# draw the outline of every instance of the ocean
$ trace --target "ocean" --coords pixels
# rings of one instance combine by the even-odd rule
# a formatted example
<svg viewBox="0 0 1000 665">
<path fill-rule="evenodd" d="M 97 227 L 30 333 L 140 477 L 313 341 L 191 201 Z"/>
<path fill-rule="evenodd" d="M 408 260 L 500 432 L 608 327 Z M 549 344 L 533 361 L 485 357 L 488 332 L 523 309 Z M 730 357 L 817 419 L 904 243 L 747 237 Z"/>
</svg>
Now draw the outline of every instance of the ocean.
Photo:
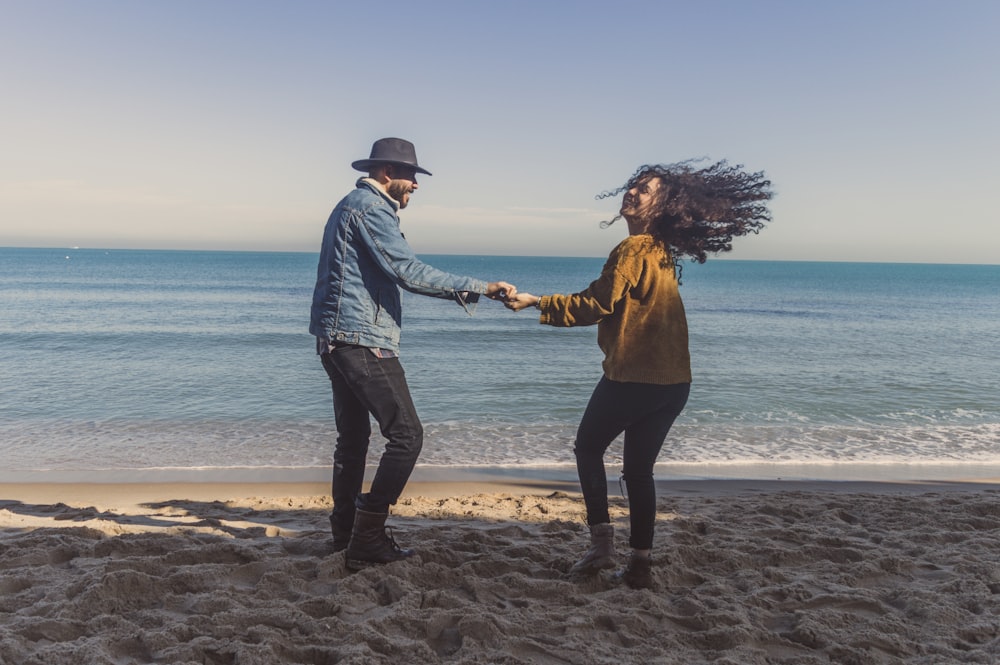
<svg viewBox="0 0 1000 665">
<path fill-rule="evenodd" d="M 335 433 L 330 389 L 307 328 L 317 255 L 309 253 L 0 248 L 0 481 L 88 480 L 146 481 L 207 478 L 328 479 Z M 667 476 L 856 478 L 866 475 L 995 476 L 1000 468 L 1000 266 L 712 260 L 703 265 L 684 263 L 681 289 L 689 319 L 694 380 L 690 399 L 661 452 L 658 474 Z M 514 313 L 484 298 L 471 317 L 454 303 L 405 293 L 401 358 L 426 432 L 419 470 L 489 468 L 573 475 L 572 445 L 577 423 L 601 372 L 595 327 L 562 329 L 539 325 L 535 310 Z M 491 280 L 504 279 L 533 294 L 579 292 L 598 275 L 604 259 L 428 255 L 421 258 L 441 269 Z M 620 440 L 607 453 L 609 475 L 620 462 Z M 375 464 L 382 445 L 376 429 L 370 461 Z"/>
</svg>

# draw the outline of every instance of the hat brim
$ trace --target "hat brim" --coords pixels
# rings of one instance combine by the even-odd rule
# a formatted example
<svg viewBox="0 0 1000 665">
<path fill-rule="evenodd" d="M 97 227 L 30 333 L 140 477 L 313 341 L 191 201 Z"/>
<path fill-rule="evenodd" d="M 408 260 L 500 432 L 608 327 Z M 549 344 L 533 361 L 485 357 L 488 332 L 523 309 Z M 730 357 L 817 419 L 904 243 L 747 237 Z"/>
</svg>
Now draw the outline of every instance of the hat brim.
<svg viewBox="0 0 1000 665">
<path fill-rule="evenodd" d="M 390 164 L 412 168 L 417 172 L 428 175 L 433 175 L 429 171 L 417 165 L 410 163 L 394 160 L 372 159 L 363 159 L 352 162 L 351 166 L 356 170 L 364 172 L 370 171 L 371 167 L 380 164 Z"/>
</svg>

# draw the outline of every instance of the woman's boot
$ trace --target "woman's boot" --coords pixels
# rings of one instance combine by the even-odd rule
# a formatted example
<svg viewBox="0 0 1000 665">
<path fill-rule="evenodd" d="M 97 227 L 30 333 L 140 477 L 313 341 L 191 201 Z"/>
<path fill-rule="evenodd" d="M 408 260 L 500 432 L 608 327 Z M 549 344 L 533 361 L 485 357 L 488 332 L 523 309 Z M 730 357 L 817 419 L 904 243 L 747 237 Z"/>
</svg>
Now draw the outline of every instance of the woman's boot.
<svg viewBox="0 0 1000 665">
<path fill-rule="evenodd" d="M 570 570 L 570 575 L 592 575 L 597 573 L 601 570 L 615 567 L 614 530 L 612 525 L 607 523 L 590 526 L 591 542 L 591 547 L 582 559 L 572 566 Z"/>
<path fill-rule="evenodd" d="M 651 569 L 651 558 L 633 552 L 627 566 L 620 574 L 623 581 L 632 589 L 650 589 L 653 585 L 653 579 Z"/>
<path fill-rule="evenodd" d="M 346 568 L 353 570 L 359 570 L 368 566 L 389 563 L 407 558 L 414 554 L 414 550 L 400 548 L 384 526 L 388 513 L 375 513 L 357 509 L 355 516 L 354 528 L 346 552 Z"/>
</svg>

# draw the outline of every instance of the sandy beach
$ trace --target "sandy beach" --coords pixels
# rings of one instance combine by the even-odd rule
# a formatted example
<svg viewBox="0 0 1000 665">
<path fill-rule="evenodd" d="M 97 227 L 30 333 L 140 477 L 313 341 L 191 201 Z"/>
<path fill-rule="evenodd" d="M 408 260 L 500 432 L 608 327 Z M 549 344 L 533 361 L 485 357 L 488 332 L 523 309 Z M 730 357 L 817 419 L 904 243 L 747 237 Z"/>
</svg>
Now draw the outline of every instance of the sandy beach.
<svg viewBox="0 0 1000 665">
<path fill-rule="evenodd" d="M 356 573 L 345 571 L 343 554 L 331 554 L 327 515 L 331 505 L 326 483 L 0 484 L 0 662 L 4 665 L 130 665 L 136 663 L 232 664 L 439 663 L 567 664 L 571 663 L 772 664 L 1000 663 L 1000 485 L 996 481 L 915 483 L 707 480 L 661 482 L 654 558 L 655 590 L 633 591 L 618 583 L 611 571 L 586 581 L 567 578 L 568 569 L 587 547 L 582 502 L 572 482 L 510 479 L 503 482 L 413 482 L 389 519 L 398 542 L 419 551 L 414 559 Z M 612 486 L 612 511 L 622 562 L 627 554 L 627 503 Z"/>
</svg>

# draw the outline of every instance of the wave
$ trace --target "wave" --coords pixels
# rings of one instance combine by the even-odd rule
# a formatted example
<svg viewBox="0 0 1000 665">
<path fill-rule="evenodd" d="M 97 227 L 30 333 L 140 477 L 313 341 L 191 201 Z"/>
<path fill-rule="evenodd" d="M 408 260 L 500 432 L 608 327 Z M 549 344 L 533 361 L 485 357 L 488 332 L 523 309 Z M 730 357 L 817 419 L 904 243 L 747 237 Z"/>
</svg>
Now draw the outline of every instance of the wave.
<svg viewBox="0 0 1000 665">
<path fill-rule="evenodd" d="M 90 422 L 36 421 L 0 424 L 0 436 L 5 442 L 6 471 L 108 471 L 118 469 L 320 468 L 330 464 L 335 433 L 329 423 L 225 421 L 187 423 L 124 421 Z M 922 422 L 906 425 L 812 425 L 808 423 L 676 425 L 659 455 L 661 463 L 707 465 L 791 464 L 1000 464 L 1000 423 L 942 424 Z M 451 422 L 425 425 L 425 442 L 420 463 L 426 465 L 462 466 L 477 465 L 530 467 L 574 464 L 572 449 L 575 427 L 561 423 L 520 425 L 498 423 L 478 424 Z M 605 457 L 609 466 L 621 464 L 622 439 L 613 442 Z M 368 462 L 375 465 L 382 450 L 381 438 L 374 435 Z"/>
</svg>

